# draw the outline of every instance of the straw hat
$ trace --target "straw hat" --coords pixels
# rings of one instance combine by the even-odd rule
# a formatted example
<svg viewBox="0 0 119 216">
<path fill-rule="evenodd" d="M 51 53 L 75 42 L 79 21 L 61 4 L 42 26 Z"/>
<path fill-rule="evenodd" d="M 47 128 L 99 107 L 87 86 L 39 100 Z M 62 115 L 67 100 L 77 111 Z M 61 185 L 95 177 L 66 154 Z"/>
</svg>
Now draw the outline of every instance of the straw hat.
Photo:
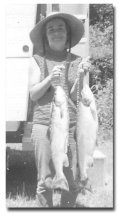
<svg viewBox="0 0 119 216">
<path fill-rule="evenodd" d="M 60 18 L 64 19 L 69 26 L 70 26 L 71 32 L 71 47 L 74 47 L 81 39 L 84 33 L 84 28 L 83 24 L 79 19 L 74 16 L 70 14 L 57 12 L 52 12 L 46 17 L 37 23 L 35 27 L 31 30 L 30 35 L 31 40 L 35 47 L 39 49 L 41 50 L 39 51 L 43 51 L 43 42 L 42 38 L 43 28 L 45 24 L 49 21 L 54 18 Z"/>
</svg>

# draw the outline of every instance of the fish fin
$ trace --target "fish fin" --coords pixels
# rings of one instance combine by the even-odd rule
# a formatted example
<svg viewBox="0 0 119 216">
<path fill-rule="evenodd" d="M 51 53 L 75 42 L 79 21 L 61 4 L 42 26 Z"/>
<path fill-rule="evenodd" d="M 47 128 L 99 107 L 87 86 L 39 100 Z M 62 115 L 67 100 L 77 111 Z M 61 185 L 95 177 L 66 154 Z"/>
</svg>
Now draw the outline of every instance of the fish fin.
<svg viewBox="0 0 119 216">
<path fill-rule="evenodd" d="M 65 139 L 65 143 L 64 148 L 65 146 L 64 151 L 65 155 L 67 152 L 68 147 L 69 143 L 68 142 L 68 134 Z"/>
<path fill-rule="evenodd" d="M 68 145 L 68 136 L 67 134 L 65 141 L 65 147 L 64 151 L 65 155 L 64 166 L 67 167 L 69 166 L 69 163 L 67 155 Z"/>
<path fill-rule="evenodd" d="M 97 114 L 94 102 L 93 101 L 90 105 L 90 109 L 93 117 L 95 121 L 97 118 Z"/>
<path fill-rule="evenodd" d="M 67 167 L 69 166 L 69 161 L 67 155 L 65 155 L 64 166 Z"/>
</svg>

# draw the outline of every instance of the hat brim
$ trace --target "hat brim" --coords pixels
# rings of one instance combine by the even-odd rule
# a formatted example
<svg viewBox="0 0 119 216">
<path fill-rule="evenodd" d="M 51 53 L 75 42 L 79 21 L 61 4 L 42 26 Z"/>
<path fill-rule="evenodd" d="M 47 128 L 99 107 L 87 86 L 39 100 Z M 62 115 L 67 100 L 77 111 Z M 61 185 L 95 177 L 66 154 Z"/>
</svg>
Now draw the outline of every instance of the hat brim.
<svg viewBox="0 0 119 216">
<path fill-rule="evenodd" d="M 41 53 L 43 50 L 43 43 L 42 38 L 43 26 L 49 21 L 54 18 L 61 18 L 65 20 L 67 22 L 71 29 L 71 47 L 74 47 L 81 39 L 84 33 L 84 28 L 83 24 L 79 19 L 74 16 L 70 14 L 64 13 L 58 13 L 60 12 L 53 14 L 49 16 L 48 16 L 42 20 L 37 23 L 35 27 L 31 30 L 30 34 L 30 38 L 32 42 L 37 49 L 40 49 Z"/>
</svg>

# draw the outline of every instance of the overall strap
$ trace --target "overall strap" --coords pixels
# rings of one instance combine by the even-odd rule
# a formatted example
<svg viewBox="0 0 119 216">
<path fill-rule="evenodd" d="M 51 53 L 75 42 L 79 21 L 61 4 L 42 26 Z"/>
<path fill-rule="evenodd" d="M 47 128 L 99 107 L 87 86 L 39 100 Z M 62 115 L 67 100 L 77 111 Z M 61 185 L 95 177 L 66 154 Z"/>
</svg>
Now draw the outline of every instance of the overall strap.
<svg viewBox="0 0 119 216">
<path fill-rule="evenodd" d="M 35 55 L 33 56 L 41 71 L 41 82 L 45 77 L 45 68 L 44 61 L 44 57 L 43 57 L 39 55 Z"/>
</svg>

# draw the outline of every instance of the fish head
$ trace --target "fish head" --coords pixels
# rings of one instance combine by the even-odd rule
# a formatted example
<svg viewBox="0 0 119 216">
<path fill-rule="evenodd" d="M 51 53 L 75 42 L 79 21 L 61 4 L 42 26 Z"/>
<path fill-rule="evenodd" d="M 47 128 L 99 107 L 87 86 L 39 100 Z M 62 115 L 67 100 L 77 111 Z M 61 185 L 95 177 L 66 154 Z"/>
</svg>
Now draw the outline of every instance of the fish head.
<svg viewBox="0 0 119 216">
<path fill-rule="evenodd" d="M 90 105 L 94 98 L 93 99 L 93 94 L 90 89 L 88 85 L 85 84 L 85 85 L 82 90 L 81 93 L 82 101 L 84 104 L 85 105 L 90 106 Z"/>
<path fill-rule="evenodd" d="M 54 97 L 54 103 L 58 106 L 62 105 L 66 100 L 66 96 L 65 92 L 61 86 L 57 86 L 55 90 Z"/>
</svg>

